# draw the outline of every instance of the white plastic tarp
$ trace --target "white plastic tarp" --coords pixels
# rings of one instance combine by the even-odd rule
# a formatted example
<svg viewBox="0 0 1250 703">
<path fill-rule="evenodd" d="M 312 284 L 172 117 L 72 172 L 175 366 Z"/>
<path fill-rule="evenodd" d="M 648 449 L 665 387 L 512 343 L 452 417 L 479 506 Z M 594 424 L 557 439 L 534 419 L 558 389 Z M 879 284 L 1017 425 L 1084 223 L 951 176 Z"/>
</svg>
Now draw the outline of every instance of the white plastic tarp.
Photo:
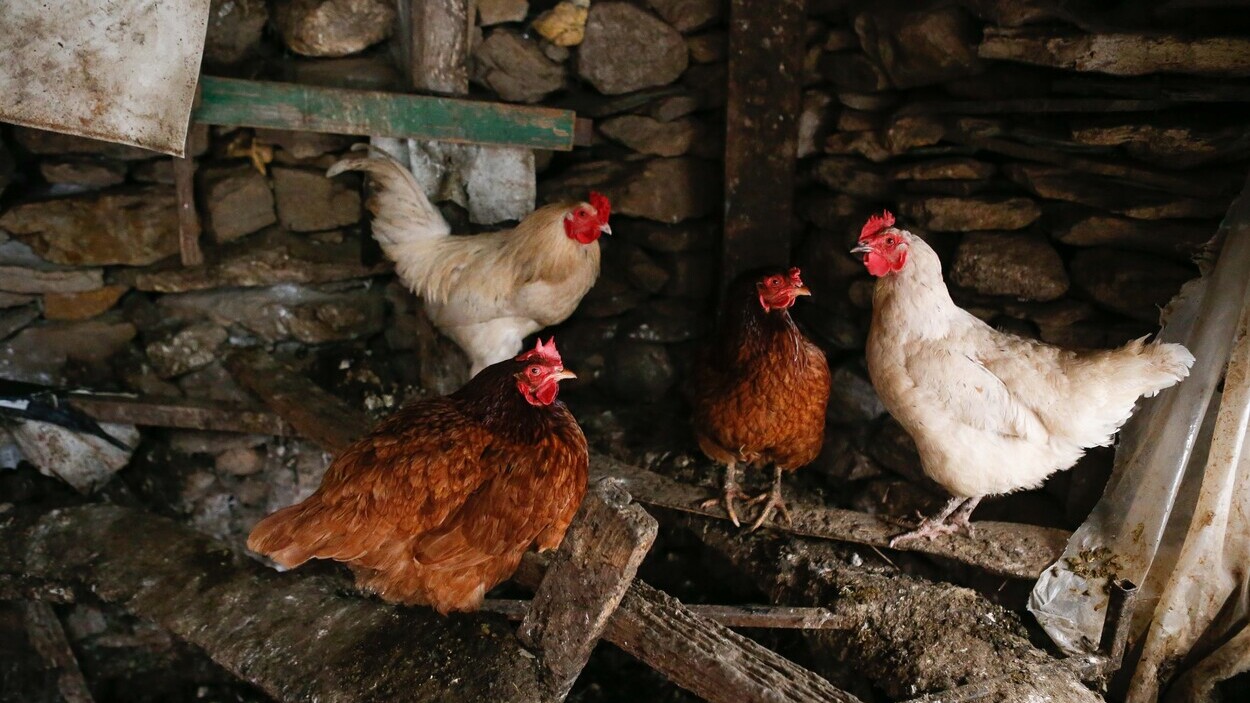
<svg viewBox="0 0 1250 703">
<path fill-rule="evenodd" d="M 182 157 L 197 82 L 207 27 L 210 0 L 3 0 L 0 4 L 0 121 L 141 147 Z"/>
<path fill-rule="evenodd" d="M 1029 607 L 1057 645 L 1071 654 L 1094 652 L 1101 637 L 1111 579 L 1126 579 L 1140 586 L 1130 631 L 1128 703 L 1208 701 L 1215 683 L 1250 668 L 1250 589 L 1250 447 L 1245 447 L 1250 411 L 1250 191 L 1250 183 L 1227 214 L 1215 241 L 1221 249 L 1214 269 L 1187 285 L 1165 313 L 1162 339 L 1185 344 L 1197 358 L 1190 377 L 1145 405 L 1121 433 L 1113 475 L 1099 504 L 1072 537 L 1062 558 L 1042 575 L 1032 592 Z"/>
</svg>

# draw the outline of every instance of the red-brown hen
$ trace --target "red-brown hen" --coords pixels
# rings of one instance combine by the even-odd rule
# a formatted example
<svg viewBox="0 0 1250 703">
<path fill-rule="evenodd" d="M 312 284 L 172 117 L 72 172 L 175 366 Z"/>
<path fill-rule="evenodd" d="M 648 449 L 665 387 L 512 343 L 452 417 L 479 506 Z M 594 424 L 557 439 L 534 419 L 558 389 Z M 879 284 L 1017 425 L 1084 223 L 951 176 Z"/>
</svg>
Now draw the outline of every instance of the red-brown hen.
<svg viewBox="0 0 1250 703">
<path fill-rule="evenodd" d="M 788 312 L 798 296 L 810 295 L 797 269 L 761 269 L 740 275 L 731 283 L 715 336 L 693 371 L 693 425 L 699 446 L 710 459 L 726 466 L 723 505 L 735 525 L 739 524 L 734 499 L 747 497 L 738 485 L 739 467 L 774 465 L 773 489 L 749 500 L 764 504 L 751 529 L 758 529 L 775 509 L 789 519 L 781 492 L 781 475 L 811 463 L 818 456 L 823 442 L 826 407 L 830 391 L 830 372 L 823 352 L 802 334 Z M 723 500 L 709 500 L 705 507 Z"/>
<path fill-rule="evenodd" d="M 314 558 L 345 561 L 355 573 L 357 585 L 389 602 L 430 605 L 441 613 L 477 610 L 486 592 L 512 575 L 525 551 L 535 544 L 540 551 L 558 547 L 586 491 L 589 449 L 580 427 L 563 403 L 557 401 L 559 381 L 575 376 L 564 369 L 553 341 L 486 368 L 455 394 L 416 402 L 396 412 L 339 455 L 327 471 L 318 490 L 305 501 L 276 512 L 258 523 L 249 537 L 248 547 L 290 569 Z"/>
</svg>

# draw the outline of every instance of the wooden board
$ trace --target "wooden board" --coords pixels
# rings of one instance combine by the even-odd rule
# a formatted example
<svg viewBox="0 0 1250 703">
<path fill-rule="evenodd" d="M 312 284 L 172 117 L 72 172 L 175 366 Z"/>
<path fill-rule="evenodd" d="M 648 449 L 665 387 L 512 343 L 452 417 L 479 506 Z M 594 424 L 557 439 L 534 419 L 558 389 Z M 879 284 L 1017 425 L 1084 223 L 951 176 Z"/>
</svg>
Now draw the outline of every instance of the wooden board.
<svg viewBox="0 0 1250 703">
<path fill-rule="evenodd" d="M 725 162 L 725 218 L 722 251 L 722 290 L 736 274 L 762 264 L 789 264 L 791 235 L 794 224 L 794 189 L 797 155 L 798 119 L 802 109 L 801 84 L 806 20 L 803 0 L 779 0 L 772 2 L 730 1 L 728 92 Z"/>
<path fill-rule="evenodd" d="M 1016 523 L 977 521 L 975 535 L 947 535 L 932 541 L 918 540 L 901 547 L 898 551 L 912 551 L 961 562 L 1000 576 L 1033 580 L 1061 555 L 1070 534 L 1063 530 Z M 890 538 L 909 528 L 880 516 L 848 510 L 790 502 L 789 508 L 794 524 L 774 528 L 792 534 L 862 544 L 887 550 Z M 729 520 L 722 507 L 700 508 L 705 500 L 716 496 L 708 491 L 602 455 L 592 454 L 591 480 L 609 476 L 621 479 L 627 491 L 639 502 L 705 516 Z"/>
<path fill-rule="evenodd" d="M 195 120 L 204 123 L 368 136 L 426 139 L 460 143 L 522 147 L 566 151 L 574 146 L 576 113 L 565 110 L 436 97 L 232 79 L 205 76 L 201 78 L 201 103 L 192 114 Z"/>
</svg>

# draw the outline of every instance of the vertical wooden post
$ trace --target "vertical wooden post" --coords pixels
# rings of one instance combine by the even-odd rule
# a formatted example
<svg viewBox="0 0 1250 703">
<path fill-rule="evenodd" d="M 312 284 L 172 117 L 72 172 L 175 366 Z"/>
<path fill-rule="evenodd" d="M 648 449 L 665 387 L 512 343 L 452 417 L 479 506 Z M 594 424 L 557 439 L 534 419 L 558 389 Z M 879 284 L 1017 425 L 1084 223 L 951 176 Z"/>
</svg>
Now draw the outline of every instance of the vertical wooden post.
<svg viewBox="0 0 1250 703">
<path fill-rule="evenodd" d="M 727 119 L 725 161 L 725 218 L 722 251 L 722 291 L 733 277 L 744 270 L 767 264 L 788 264 L 793 223 L 795 178 L 805 27 L 805 0 L 775 0 L 767 3 L 754 0 L 730 0 Z"/>
<path fill-rule="evenodd" d="M 66 703 L 93 703 L 93 699 L 61 624 L 50 604 L 42 601 L 26 601 L 21 604 L 29 643 L 43 659 L 49 668 L 57 671 L 57 683 L 58 691 Z"/>
<path fill-rule="evenodd" d="M 658 522 L 639 505 L 633 502 L 618 480 L 602 479 L 592 485 L 535 595 L 519 630 L 519 636 L 526 645 L 540 651 L 556 696 L 561 699 L 568 693 L 633 580 L 638 568 L 656 537 Z"/>
<path fill-rule="evenodd" d="M 201 223 L 195 206 L 195 169 L 194 154 L 207 146 L 208 128 L 206 124 L 197 123 L 192 116 L 185 138 L 183 157 L 172 159 L 178 211 L 180 255 L 182 264 L 189 267 L 202 265 L 204 260 L 200 242 L 202 231 Z M 201 86 L 197 85 L 192 107 L 192 115 L 201 103 Z"/>
<path fill-rule="evenodd" d="M 410 87 L 419 91 L 448 95 L 464 95 L 468 93 L 469 78 L 468 64 L 469 38 L 474 19 L 475 6 L 472 0 L 399 0 L 401 8 L 399 15 L 404 68 L 408 76 Z"/>
</svg>

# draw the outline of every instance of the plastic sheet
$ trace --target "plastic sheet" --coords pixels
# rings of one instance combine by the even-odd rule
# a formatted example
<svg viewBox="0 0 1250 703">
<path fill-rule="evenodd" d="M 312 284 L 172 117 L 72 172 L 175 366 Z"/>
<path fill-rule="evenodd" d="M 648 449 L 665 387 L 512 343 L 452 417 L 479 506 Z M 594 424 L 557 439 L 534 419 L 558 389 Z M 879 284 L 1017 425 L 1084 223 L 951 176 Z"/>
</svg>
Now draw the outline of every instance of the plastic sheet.
<svg viewBox="0 0 1250 703">
<path fill-rule="evenodd" d="M 1103 628 L 1110 579 L 1126 579 L 1141 586 L 1131 625 L 1129 649 L 1140 656 L 1124 665 L 1134 671 L 1127 699 L 1132 703 L 1154 702 L 1166 690 L 1165 701 L 1204 701 L 1216 682 L 1250 667 L 1250 633 L 1245 628 L 1250 611 L 1247 575 L 1250 571 L 1250 447 L 1244 446 L 1250 415 L 1250 289 L 1250 184 L 1230 210 L 1215 241 L 1223 241 L 1215 268 L 1186 286 L 1164 314 L 1163 339 L 1185 344 L 1197 359 L 1189 379 L 1146 403 L 1122 432 L 1113 474 L 1105 493 L 1085 523 L 1074 533 L 1062 558 L 1042 575 L 1032 592 L 1029 607 L 1057 645 L 1071 654 L 1095 652 Z"/>
</svg>

